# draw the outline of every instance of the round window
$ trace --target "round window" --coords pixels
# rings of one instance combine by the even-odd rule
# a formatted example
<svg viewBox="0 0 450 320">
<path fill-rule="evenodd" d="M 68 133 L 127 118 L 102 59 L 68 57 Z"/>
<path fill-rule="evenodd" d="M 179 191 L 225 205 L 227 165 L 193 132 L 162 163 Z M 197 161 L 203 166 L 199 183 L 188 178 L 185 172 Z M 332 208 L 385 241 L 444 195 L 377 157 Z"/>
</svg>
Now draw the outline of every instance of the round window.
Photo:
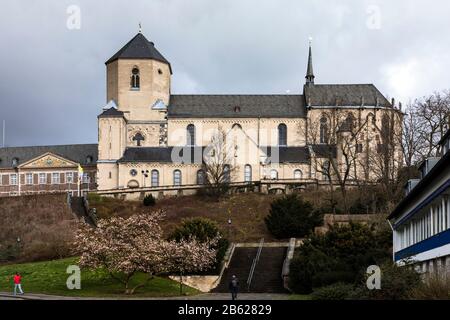
<svg viewBox="0 0 450 320">
<path fill-rule="evenodd" d="M 136 176 L 137 174 L 137 170 L 133 169 L 130 170 L 130 175 L 132 176 Z"/>
</svg>

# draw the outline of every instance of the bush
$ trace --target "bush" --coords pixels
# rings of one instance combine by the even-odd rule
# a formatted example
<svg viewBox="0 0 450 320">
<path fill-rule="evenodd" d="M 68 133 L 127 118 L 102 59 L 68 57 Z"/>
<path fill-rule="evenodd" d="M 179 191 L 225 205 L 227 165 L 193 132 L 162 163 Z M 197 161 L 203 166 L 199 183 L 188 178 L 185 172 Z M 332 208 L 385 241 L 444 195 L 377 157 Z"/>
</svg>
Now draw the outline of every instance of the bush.
<svg viewBox="0 0 450 320">
<path fill-rule="evenodd" d="M 353 285 L 346 283 L 339 282 L 328 286 L 322 287 L 314 291 L 311 295 L 312 300 L 340 300 L 349 299 L 352 295 L 354 289 Z"/>
<path fill-rule="evenodd" d="M 290 288 L 297 293 L 308 294 L 315 288 L 329 285 L 337 282 L 352 283 L 356 283 L 361 282 L 364 278 L 366 268 L 370 265 L 379 264 L 389 259 L 391 255 L 390 235 L 384 231 L 375 231 L 365 225 L 350 223 L 352 224 L 342 226 L 334 225 L 325 235 L 314 235 L 301 246 L 297 251 L 291 263 L 290 272 Z"/>
<path fill-rule="evenodd" d="M 413 269 L 405 266 L 400 267 L 390 261 L 384 263 L 380 266 L 381 270 L 381 289 L 368 290 L 366 285 L 366 281 L 364 280 L 358 290 L 355 291 L 353 298 L 358 299 L 394 300 L 398 300 L 409 299 L 413 297 L 413 293 L 421 291 L 421 283 L 420 274 Z"/>
<path fill-rule="evenodd" d="M 411 297 L 415 299 L 434 300 L 450 300 L 450 275 L 446 272 L 434 272 L 434 273 L 427 275 L 422 283 L 417 287 L 413 289 L 411 293 Z"/>
<path fill-rule="evenodd" d="M 315 227 L 321 225 L 323 220 L 323 216 L 315 211 L 310 203 L 305 201 L 296 194 L 290 194 L 292 195 L 285 196 L 272 202 L 269 215 L 265 218 L 265 222 L 269 231 L 278 239 L 294 237 L 299 238 L 305 237 L 313 231 Z"/>
<path fill-rule="evenodd" d="M 198 217 L 184 220 L 180 226 L 175 229 L 172 233 L 169 238 L 178 241 L 184 239 L 186 240 L 192 237 L 194 237 L 199 241 L 203 243 L 215 238 L 219 236 L 219 240 L 216 246 L 213 248 L 217 250 L 216 258 L 216 262 L 212 269 L 216 271 L 220 266 L 229 245 L 229 241 L 221 236 L 222 234 L 219 229 L 215 222 L 206 218 L 202 218 Z"/>
<path fill-rule="evenodd" d="M 143 200 L 143 205 L 146 206 L 154 206 L 156 202 L 156 201 L 152 194 L 149 194 L 145 196 Z"/>
</svg>

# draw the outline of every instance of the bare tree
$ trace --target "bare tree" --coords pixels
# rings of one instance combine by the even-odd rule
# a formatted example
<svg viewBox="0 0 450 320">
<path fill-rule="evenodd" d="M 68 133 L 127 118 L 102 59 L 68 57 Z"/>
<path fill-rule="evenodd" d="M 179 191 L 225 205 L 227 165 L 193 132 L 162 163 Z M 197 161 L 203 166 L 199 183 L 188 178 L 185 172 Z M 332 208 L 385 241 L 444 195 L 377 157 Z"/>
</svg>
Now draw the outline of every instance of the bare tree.
<svg viewBox="0 0 450 320">
<path fill-rule="evenodd" d="M 227 192 L 232 175 L 236 168 L 233 162 L 234 153 L 232 144 L 227 142 L 227 133 L 220 127 L 213 135 L 210 143 L 204 151 L 203 158 L 203 171 L 205 175 L 205 183 L 207 191 L 210 195 L 219 196 Z"/>
<path fill-rule="evenodd" d="M 435 92 L 428 96 L 416 99 L 410 107 L 412 113 L 416 120 L 414 129 L 417 133 L 416 141 L 417 140 L 416 152 L 419 162 L 429 157 L 438 156 L 438 143 L 442 138 L 447 130 L 448 118 L 450 111 L 450 90 L 440 92 Z"/>
<path fill-rule="evenodd" d="M 307 134 L 308 142 L 313 145 L 312 150 L 313 155 L 312 160 L 312 165 L 315 171 L 325 177 L 329 184 L 331 193 L 333 196 L 333 185 L 337 182 L 343 199 L 344 210 L 348 212 L 347 187 L 349 180 L 357 180 L 357 139 L 358 128 L 355 127 L 355 120 L 352 114 L 336 108 L 332 110 L 324 111 L 319 119 L 315 121 L 310 120 L 307 126 Z"/>
</svg>

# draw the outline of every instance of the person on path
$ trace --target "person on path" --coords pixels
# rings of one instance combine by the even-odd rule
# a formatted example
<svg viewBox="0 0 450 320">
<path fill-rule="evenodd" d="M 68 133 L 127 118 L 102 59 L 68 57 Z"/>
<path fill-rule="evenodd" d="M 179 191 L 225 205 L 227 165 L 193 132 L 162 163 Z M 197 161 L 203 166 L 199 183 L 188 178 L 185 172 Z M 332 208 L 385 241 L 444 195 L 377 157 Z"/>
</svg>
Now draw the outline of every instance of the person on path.
<svg viewBox="0 0 450 320">
<path fill-rule="evenodd" d="M 237 298 L 238 293 L 239 289 L 239 281 L 235 274 L 233 275 L 229 284 L 229 289 L 231 293 L 232 297 L 232 300 L 236 300 Z"/>
<path fill-rule="evenodd" d="M 18 294 L 17 293 L 17 289 L 19 290 L 19 294 L 21 294 L 23 295 L 24 293 L 21 286 L 21 282 L 22 278 L 20 274 L 17 271 L 13 278 L 14 284 L 14 295 Z"/>
</svg>

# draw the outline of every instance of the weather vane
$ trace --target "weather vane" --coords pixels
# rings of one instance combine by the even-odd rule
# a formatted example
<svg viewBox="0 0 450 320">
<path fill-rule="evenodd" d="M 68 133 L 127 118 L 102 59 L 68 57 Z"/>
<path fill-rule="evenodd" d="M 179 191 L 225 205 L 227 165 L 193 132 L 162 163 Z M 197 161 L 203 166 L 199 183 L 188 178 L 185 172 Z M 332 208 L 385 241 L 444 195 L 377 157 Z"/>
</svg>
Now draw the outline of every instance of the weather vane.
<svg viewBox="0 0 450 320">
<path fill-rule="evenodd" d="M 139 24 L 139 33 L 142 33 L 142 26 L 140 21 Z"/>
<path fill-rule="evenodd" d="M 309 43 L 310 47 L 312 44 L 312 40 L 313 40 L 312 36 L 309 36 Z"/>
</svg>

